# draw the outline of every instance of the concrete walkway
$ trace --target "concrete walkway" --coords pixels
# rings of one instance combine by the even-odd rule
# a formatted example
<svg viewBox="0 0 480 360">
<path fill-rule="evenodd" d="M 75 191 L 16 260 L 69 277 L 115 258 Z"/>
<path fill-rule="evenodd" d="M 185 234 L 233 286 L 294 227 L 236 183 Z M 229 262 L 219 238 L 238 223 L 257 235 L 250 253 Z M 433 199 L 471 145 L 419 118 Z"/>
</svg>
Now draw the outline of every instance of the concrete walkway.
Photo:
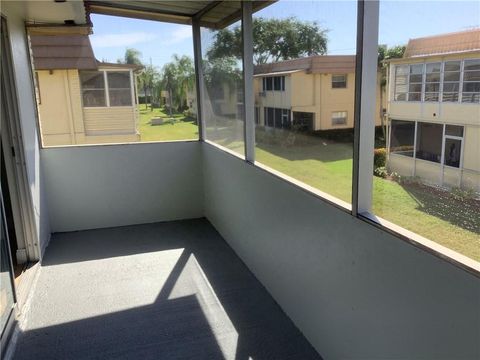
<svg viewBox="0 0 480 360">
<path fill-rule="evenodd" d="M 14 359 L 233 359 L 237 360 L 284 359 L 321 359 L 268 293 L 210 224 L 205 219 L 201 219 L 55 234 L 48 247 L 31 301 L 23 322 Z"/>
</svg>

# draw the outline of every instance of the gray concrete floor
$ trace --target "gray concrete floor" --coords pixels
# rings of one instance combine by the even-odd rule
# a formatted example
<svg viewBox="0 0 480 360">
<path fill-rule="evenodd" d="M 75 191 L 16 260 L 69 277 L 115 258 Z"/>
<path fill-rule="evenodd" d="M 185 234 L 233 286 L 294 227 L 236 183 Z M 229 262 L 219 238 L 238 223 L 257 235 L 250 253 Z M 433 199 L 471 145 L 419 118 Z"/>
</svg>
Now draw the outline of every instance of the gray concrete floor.
<svg viewBox="0 0 480 360">
<path fill-rule="evenodd" d="M 23 321 L 14 359 L 223 359 L 248 360 L 273 359 L 321 359 L 318 355 L 269 294 L 206 219 L 199 219 L 55 234 L 47 250 L 32 297 L 30 306 Z"/>
</svg>

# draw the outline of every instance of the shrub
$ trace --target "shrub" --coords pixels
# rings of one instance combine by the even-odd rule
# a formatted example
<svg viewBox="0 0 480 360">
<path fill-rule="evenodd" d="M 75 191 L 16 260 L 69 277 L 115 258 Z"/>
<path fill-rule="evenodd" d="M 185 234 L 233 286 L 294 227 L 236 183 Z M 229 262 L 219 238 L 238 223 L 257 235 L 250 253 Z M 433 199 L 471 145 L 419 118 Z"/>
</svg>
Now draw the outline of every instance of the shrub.
<svg viewBox="0 0 480 360">
<path fill-rule="evenodd" d="M 389 175 L 387 170 L 386 167 L 382 166 L 384 167 L 378 167 L 374 169 L 374 174 L 375 176 L 383 178 L 387 178 L 388 176 Z"/>
<path fill-rule="evenodd" d="M 385 148 L 379 148 L 374 150 L 374 169 L 385 167 L 386 163 L 386 159 L 387 153 Z"/>
</svg>

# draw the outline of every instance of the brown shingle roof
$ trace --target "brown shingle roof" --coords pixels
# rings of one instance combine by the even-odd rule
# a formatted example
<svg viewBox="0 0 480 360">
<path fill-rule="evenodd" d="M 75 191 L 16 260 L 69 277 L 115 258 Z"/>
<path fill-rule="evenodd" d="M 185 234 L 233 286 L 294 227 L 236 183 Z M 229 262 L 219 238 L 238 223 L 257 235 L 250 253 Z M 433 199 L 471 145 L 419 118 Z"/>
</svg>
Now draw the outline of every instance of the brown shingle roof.
<svg viewBox="0 0 480 360">
<path fill-rule="evenodd" d="M 36 70 L 72 69 L 97 69 L 97 62 L 94 55 L 88 35 L 32 35 L 30 36 L 34 66 Z"/>
<path fill-rule="evenodd" d="M 427 37 L 411 39 L 409 41 L 404 54 L 404 58 L 417 57 L 432 55 L 476 51 L 480 51 L 480 28 L 476 29 Z"/>
<path fill-rule="evenodd" d="M 278 72 L 282 72 L 296 70 L 304 70 L 310 73 L 327 73 L 336 74 L 351 73 L 355 71 L 355 55 L 317 55 L 308 57 L 301 58 L 273 63 L 258 65 L 254 67 L 254 74 L 266 74 Z"/>
</svg>

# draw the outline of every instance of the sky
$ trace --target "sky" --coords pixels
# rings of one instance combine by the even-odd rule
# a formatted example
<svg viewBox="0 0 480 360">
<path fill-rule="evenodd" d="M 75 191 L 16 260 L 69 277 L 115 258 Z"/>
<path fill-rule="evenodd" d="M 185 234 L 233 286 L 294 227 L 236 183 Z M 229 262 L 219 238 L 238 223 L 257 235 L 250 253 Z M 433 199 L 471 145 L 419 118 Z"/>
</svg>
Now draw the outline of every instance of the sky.
<svg viewBox="0 0 480 360">
<path fill-rule="evenodd" d="M 161 68 L 164 64 L 170 61 L 173 54 L 193 56 L 192 33 L 190 26 L 99 15 L 92 15 L 94 35 L 90 36 L 96 59 L 114 62 L 123 57 L 126 47 L 138 49 L 142 54 L 142 61 Z M 413 38 L 469 29 L 480 26 L 480 1 L 418 1 L 405 0 L 401 1 L 381 1 L 380 8 L 379 43 L 391 46 L 408 43 L 408 39 Z M 281 0 L 258 12 L 254 16 L 283 18 L 293 16 L 302 20 L 317 21 L 322 28 L 328 30 L 328 54 L 355 54 L 356 32 L 356 1 L 329 1 Z"/>
</svg>

